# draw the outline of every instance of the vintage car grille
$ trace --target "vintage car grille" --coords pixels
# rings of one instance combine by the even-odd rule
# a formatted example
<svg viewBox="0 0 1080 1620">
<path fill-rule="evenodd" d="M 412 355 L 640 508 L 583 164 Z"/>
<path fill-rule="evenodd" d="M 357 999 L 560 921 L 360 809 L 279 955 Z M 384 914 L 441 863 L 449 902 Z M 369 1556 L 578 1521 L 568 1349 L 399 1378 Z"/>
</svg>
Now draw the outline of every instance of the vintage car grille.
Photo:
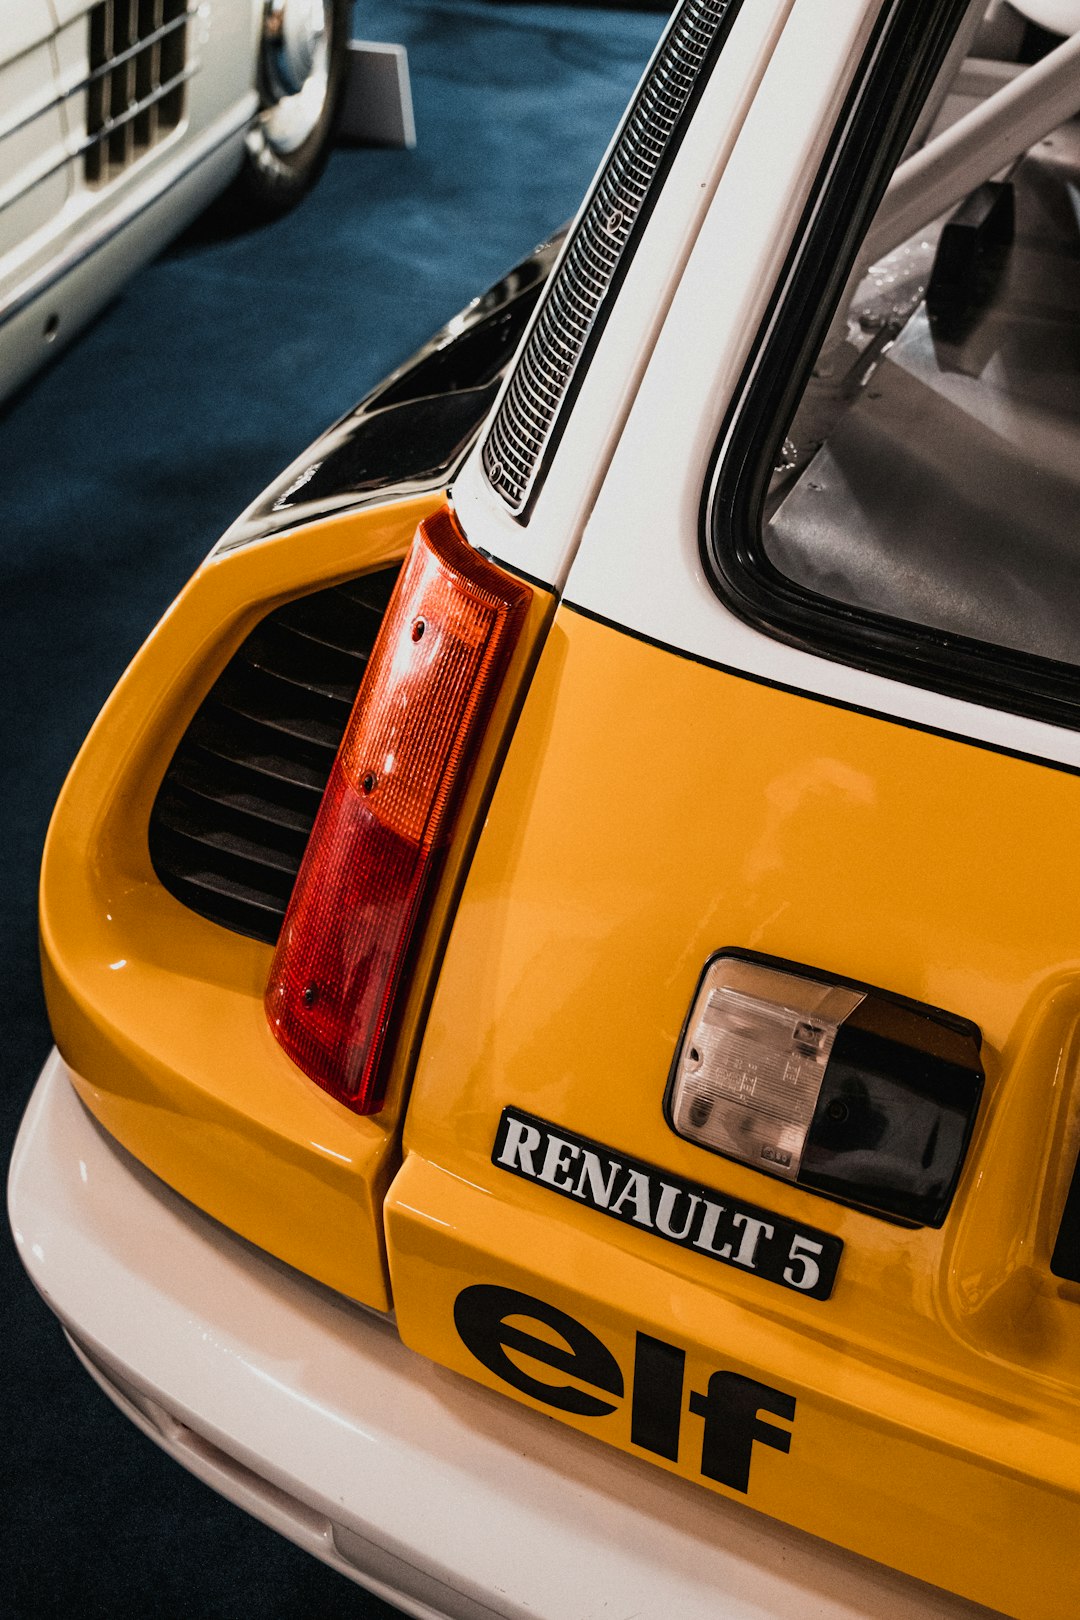
<svg viewBox="0 0 1080 1620">
<path fill-rule="evenodd" d="M 684 0 L 662 47 L 627 114 L 620 135 L 571 238 L 569 248 L 544 297 L 538 317 L 484 445 L 483 462 L 488 479 L 514 513 L 521 513 L 527 504 L 539 462 L 600 312 L 677 131 L 736 0 Z"/>
<path fill-rule="evenodd" d="M 291 602 L 268 614 L 242 643 L 197 710 L 168 768 L 153 807 L 149 829 L 150 859 L 161 884 L 190 909 L 232 930 L 271 943 L 276 941 L 299 866 L 361 678 L 399 571 L 398 564 Z"/>
<path fill-rule="evenodd" d="M 89 76 L 86 87 L 86 139 L 83 167 L 88 184 L 97 185 L 111 180 L 177 126 L 183 117 L 185 86 L 189 73 L 187 61 L 188 0 L 104 0 L 89 12 Z"/>
</svg>

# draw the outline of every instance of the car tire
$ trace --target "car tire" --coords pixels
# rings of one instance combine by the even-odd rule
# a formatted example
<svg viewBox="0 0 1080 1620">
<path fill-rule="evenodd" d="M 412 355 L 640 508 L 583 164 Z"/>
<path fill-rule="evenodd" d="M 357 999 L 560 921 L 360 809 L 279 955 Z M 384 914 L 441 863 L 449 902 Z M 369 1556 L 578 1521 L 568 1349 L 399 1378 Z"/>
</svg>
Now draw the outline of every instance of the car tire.
<svg viewBox="0 0 1080 1620">
<path fill-rule="evenodd" d="M 276 218 L 288 211 L 316 181 L 328 157 L 346 77 L 351 0 L 265 0 L 257 79 L 261 106 L 246 136 L 244 165 L 228 197 L 230 207 L 252 224 Z"/>
</svg>

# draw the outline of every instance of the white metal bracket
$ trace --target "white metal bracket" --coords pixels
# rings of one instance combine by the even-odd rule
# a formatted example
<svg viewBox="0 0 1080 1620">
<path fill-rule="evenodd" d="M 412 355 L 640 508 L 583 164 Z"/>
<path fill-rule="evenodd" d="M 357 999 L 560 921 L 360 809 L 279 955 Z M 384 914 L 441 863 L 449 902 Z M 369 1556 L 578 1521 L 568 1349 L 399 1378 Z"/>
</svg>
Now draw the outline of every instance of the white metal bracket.
<svg viewBox="0 0 1080 1620">
<path fill-rule="evenodd" d="M 411 149 L 417 145 L 407 52 L 403 45 L 354 40 L 349 42 L 347 76 L 338 123 L 338 138 L 353 144 Z"/>
</svg>

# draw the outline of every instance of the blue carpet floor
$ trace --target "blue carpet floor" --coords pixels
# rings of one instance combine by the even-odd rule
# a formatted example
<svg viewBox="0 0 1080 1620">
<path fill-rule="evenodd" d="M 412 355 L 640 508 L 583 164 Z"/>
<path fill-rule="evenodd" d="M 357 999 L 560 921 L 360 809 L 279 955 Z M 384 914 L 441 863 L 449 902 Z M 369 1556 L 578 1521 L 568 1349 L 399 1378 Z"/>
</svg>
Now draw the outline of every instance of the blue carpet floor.
<svg viewBox="0 0 1080 1620">
<path fill-rule="evenodd" d="M 9 1145 L 49 1040 L 37 979 L 34 904 L 37 864 L 51 806 L 78 745 L 122 669 L 168 602 L 228 522 L 303 446 L 460 307 L 573 212 L 664 21 L 656 15 L 438 0 L 365 0 L 354 31 L 361 37 L 402 41 L 409 47 L 419 144 L 415 153 L 337 150 L 317 191 L 287 220 L 231 240 L 199 227 L 133 281 L 104 317 L 0 416 L 0 654 L 3 881 L 0 890 L 7 990 L 1 1119 Z M 393 1613 L 232 1508 L 166 1460 L 116 1413 L 76 1365 L 5 1242 L 0 1282 L 5 1324 L 0 1424 L 7 1446 L 0 1554 L 0 1610 L 17 1617 L 326 1617 Z"/>
</svg>

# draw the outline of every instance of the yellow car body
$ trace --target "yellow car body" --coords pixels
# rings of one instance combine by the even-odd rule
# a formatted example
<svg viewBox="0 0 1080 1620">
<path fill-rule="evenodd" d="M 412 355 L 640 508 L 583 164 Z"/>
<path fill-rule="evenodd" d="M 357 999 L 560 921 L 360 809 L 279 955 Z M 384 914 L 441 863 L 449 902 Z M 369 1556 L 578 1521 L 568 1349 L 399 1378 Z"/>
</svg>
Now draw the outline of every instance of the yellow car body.
<svg viewBox="0 0 1080 1620">
<path fill-rule="evenodd" d="M 763 217 L 748 218 L 743 284 L 715 256 L 754 148 L 822 14 L 805 0 L 738 11 L 649 227 L 666 246 L 631 263 L 527 524 L 497 508 L 502 467 L 476 449 L 449 489 L 443 479 L 236 531 L 202 566 L 125 676 L 74 767 L 51 827 L 42 880 L 42 947 L 52 1028 L 81 1100 L 107 1132 L 184 1199 L 308 1278 L 393 1319 L 404 1344 L 432 1362 L 706 1490 L 968 1600 L 1025 1620 L 1062 1620 L 1080 1595 L 1079 1282 L 1052 1270 L 1080 1129 L 1077 1083 L 1077 762 L 1064 724 L 946 693 L 800 646 L 792 656 L 735 625 L 697 557 L 697 502 L 726 403 L 714 378 L 736 380 L 784 262 L 818 165 L 846 108 L 855 67 L 879 47 L 889 8 L 846 0 L 804 109 L 807 147 Z M 186 907 L 161 881 L 146 840 L 154 801 L 193 716 L 255 626 L 282 604 L 400 561 L 422 522 L 451 499 L 469 541 L 533 589 L 528 616 L 475 761 L 395 1020 L 386 1103 L 365 1117 L 311 1083 L 276 1041 L 263 1009 L 274 950 Z M 704 963 L 733 949 L 971 1019 L 980 1033 L 985 1086 L 948 1214 L 935 1227 L 823 1197 L 676 1134 L 664 1098 Z M 657 1188 L 748 1210 L 843 1244 L 829 1297 L 805 1293 L 809 1264 L 778 1288 L 756 1268 L 749 1238 L 733 1255 L 687 1217 L 682 1242 L 658 1227 Z M 692 377 L 640 491 L 631 467 L 649 456 L 641 422 L 670 391 L 705 269 L 713 267 L 730 302 L 706 377 L 714 414 L 698 428 Z M 640 1179 L 589 1183 L 571 1173 L 590 1153 Z M 685 634 L 664 594 L 667 569 L 686 574 Z M 506 1118 L 536 1157 L 507 1147 Z M 682 456 L 665 487 L 663 457 Z"/>
</svg>

